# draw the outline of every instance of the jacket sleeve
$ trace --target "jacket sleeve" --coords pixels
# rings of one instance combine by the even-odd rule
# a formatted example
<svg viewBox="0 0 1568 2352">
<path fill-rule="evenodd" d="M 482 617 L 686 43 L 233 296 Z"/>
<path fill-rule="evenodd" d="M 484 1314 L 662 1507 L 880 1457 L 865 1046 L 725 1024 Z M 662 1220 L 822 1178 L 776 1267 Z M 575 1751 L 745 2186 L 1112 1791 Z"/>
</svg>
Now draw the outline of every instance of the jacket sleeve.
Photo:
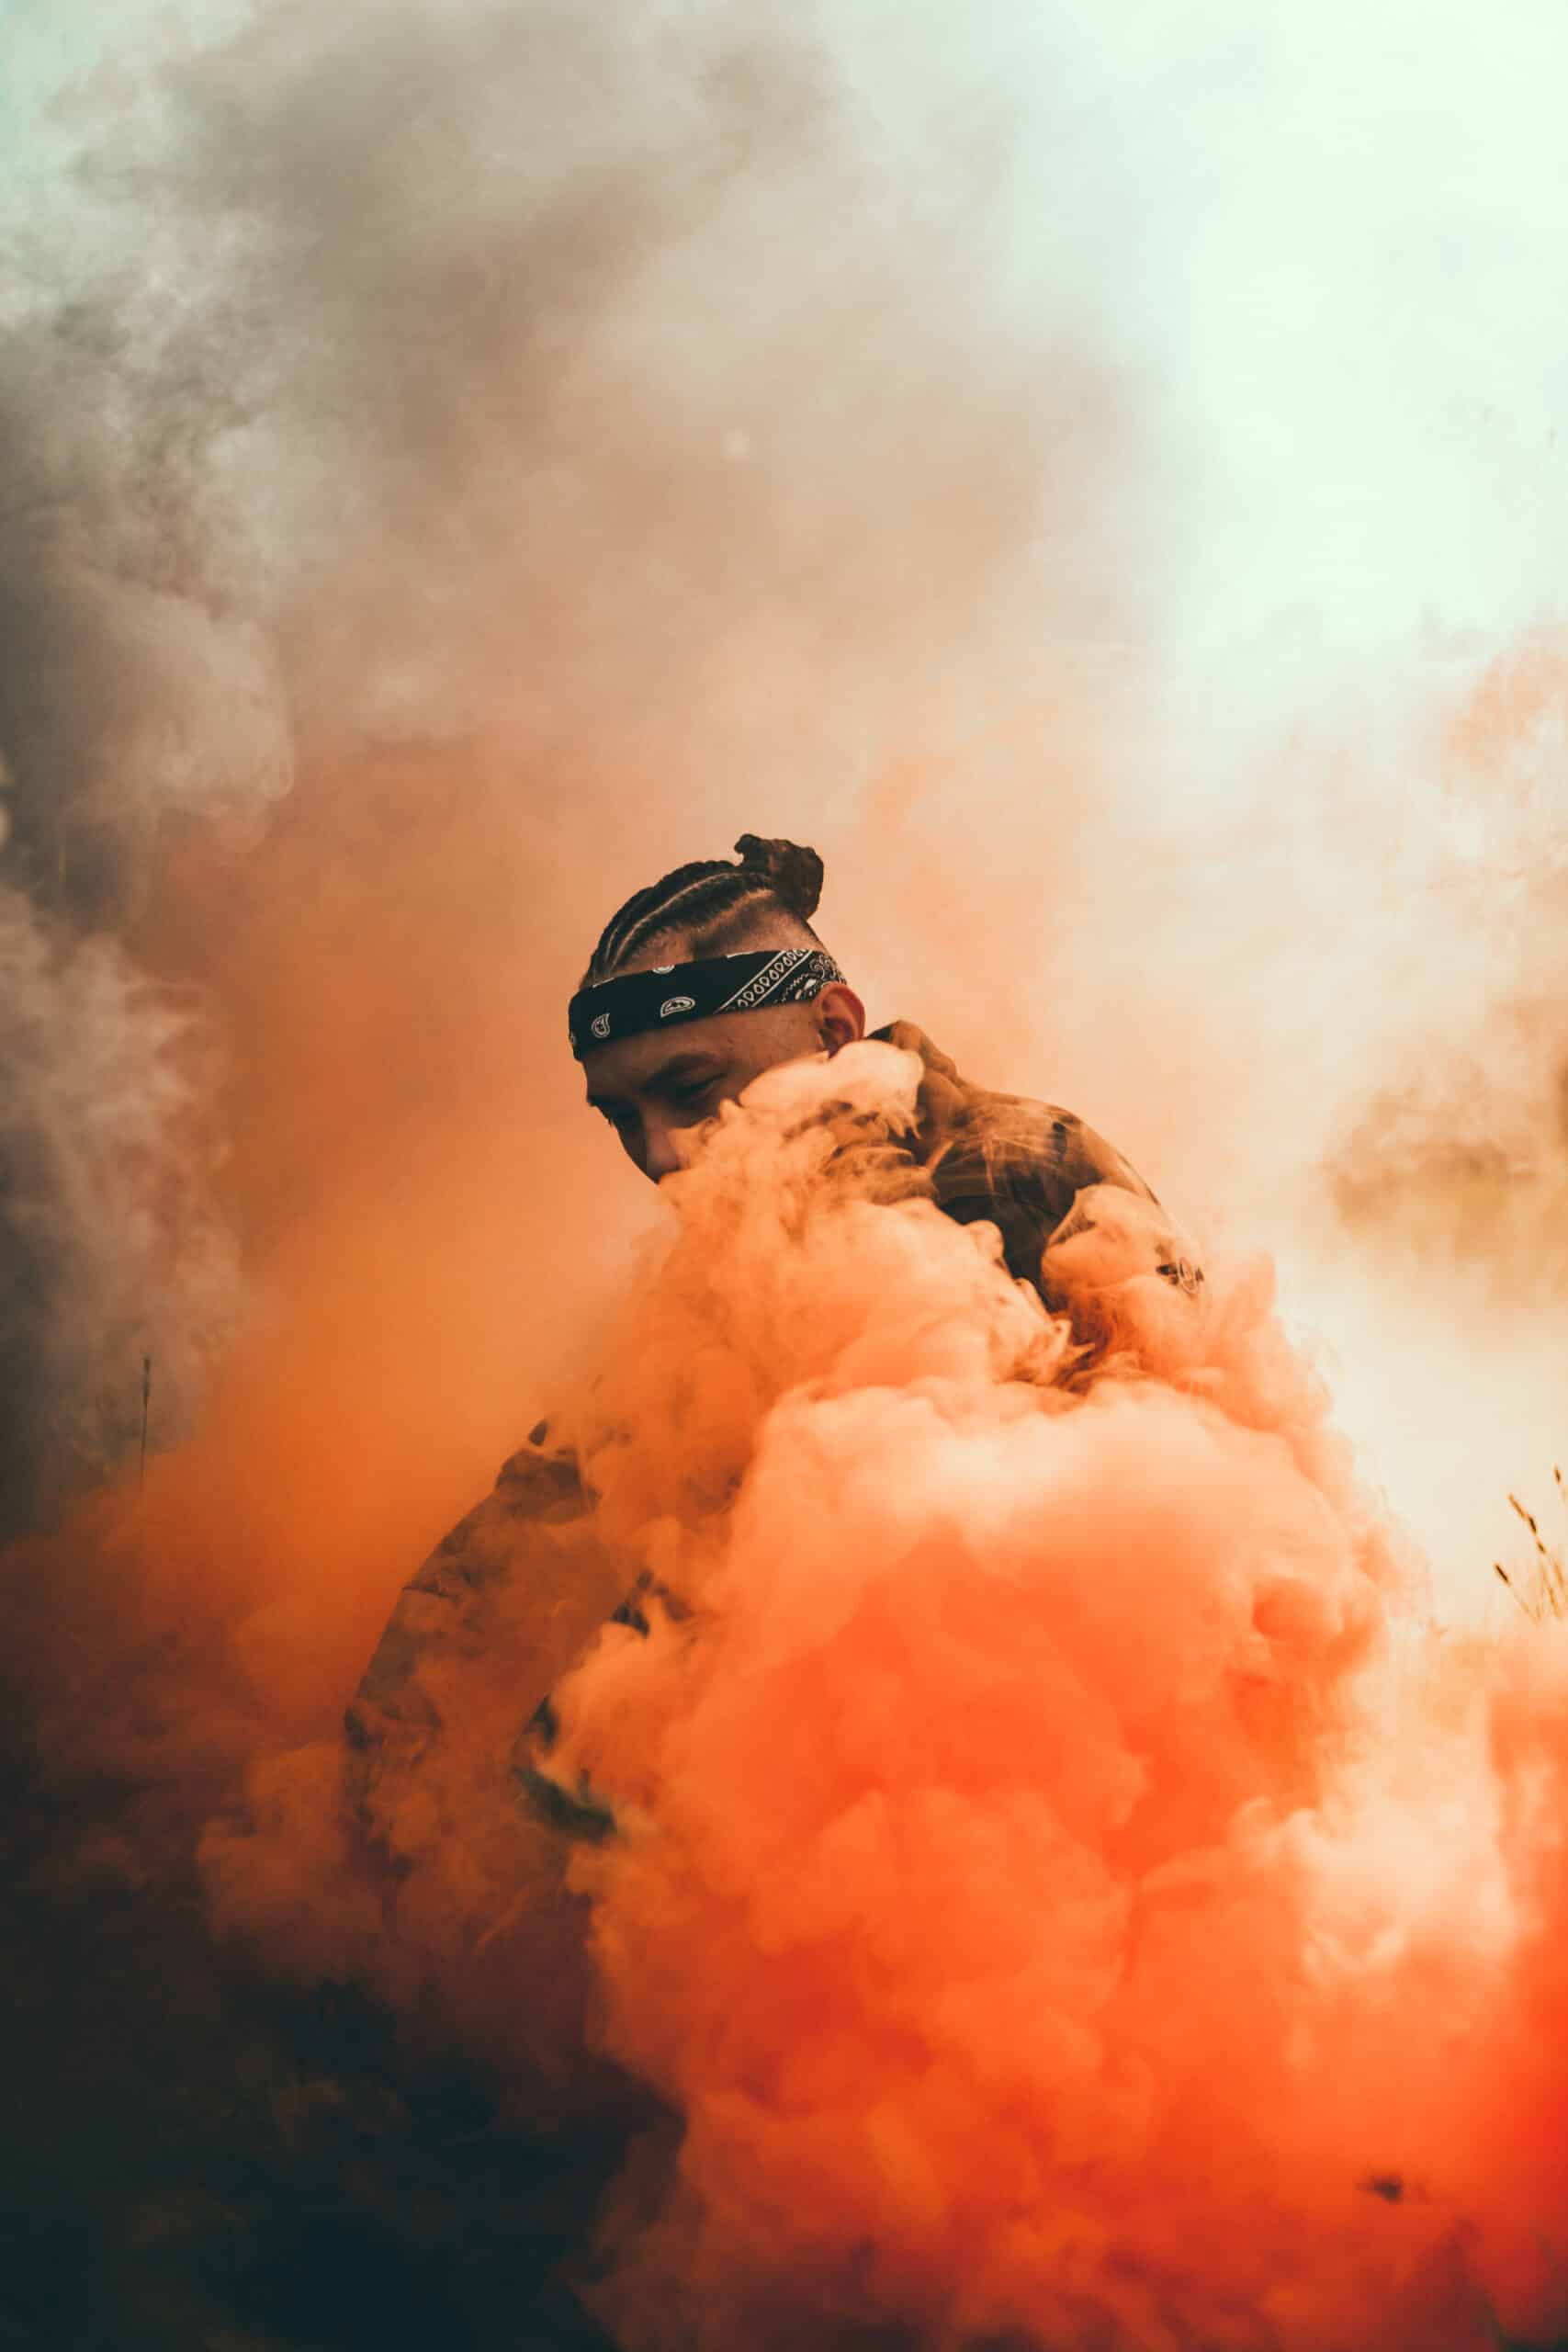
<svg viewBox="0 0 1568 2352">
<path fill-rule="evenodd" d="M 1035 1288 L 1051 1313 L 1066 1315 L 1089 1362 L 1122 1351 L 1165 1370 L 1194 1359 L 1204 1321 L 1204 1279 L 1196 1251 L 1136 1170 L 1107 1139 L 1060 1106 L 972 1087 L 918 1030 L 895 1027 L 888 1040 L 920 1052 L 925 1069 L 919 1101 L 919 1153 L 938 1205 L 957 1223 L 991 1222 L 998 1228 L 1009 1271 Z"/>
<path fill-rule="evenodd" d="M 501 1810 L 513 1805 L 511 1747 L 517 1723 L 533 1710 L 624 1595 L 629 1572 L 600 1541 L 575 1460 L 542 1423 L 502 1468 L 493 1489 L 440 1544 L 400 1595 L 345 1714 L 344 1789 L 352 1815 L 383 1856 L 403 1869 L 418 1861 L 448 1833 L 451 1805 L 469 1806 L 483 1793 Z"/>
<path fill-rule="evenodd" d="M 1096 1362 L 1115 1354 L 1131 1356 L 1148 1371 L 1171 1373 L 1192 1365 L 1201 1354 L 1207 1305 L 1204 1273 L 1190 1245 L 1151 1193 L 1133 1192 L 1114 1181 L 1102 1180 L 1081 1186 L 1061 1222 L 1046 1236 L 1041 1256 L 1039 1286 L 1049 1308 L 1070 1317 L 1076 1338 Z"/>
</svg>

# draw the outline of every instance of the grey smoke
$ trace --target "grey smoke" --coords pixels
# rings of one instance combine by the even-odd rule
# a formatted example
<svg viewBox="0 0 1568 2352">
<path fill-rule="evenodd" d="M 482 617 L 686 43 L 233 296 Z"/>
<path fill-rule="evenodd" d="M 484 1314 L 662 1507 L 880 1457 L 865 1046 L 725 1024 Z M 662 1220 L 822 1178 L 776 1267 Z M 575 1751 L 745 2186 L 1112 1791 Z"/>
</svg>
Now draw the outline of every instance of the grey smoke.
<svg viewBox="0 0 1568 2352">
<path fill-rule="evenodd" d="M 5 1223 L 0 1231 L 0 1371 L 9 1408 L 0 1449 L 6 1532 L 14 1532 L 64 1487 L 107 1471 L 140 1432 L 143 1358 L 152 1364 L 159 1433 L 177 1434 L 192 1410 L 209 1356 L 224 1336 L 237 1280 L 231 1241 L 202 1185 L 202 1162 L 190 1138 L 192 1017 L 140 974 L 116 941 L 103 933 L 80 936 L 8 888 L 0 893 L 0 986 L 6 1008 L 0 1040 L 0 1163 L 5 1174 Z"/>
<path fill-rule="evenodd" d="M 197 1111 L 213 1059 L 197 1007 L 141 968 L 123 939 L 173 824 L 201 810 L 255 811 L 288 786 L 288 737 L 268 658 L 254 628 L 204 593 L 191 511 L 183 502 L 181 424 L 124 342 L 110 293 L 89 286 L 62 297 L 34 288 L 0 329 L 0 443 L 6 456 L 0 526 L 0 1532 L 12 1532 L 64 1491 L 109 1470 L 141 1424 L 142 1359 L 152 1357 L 159 1435 L 183 1433 L 238 1295 L 233 1246 L 209 1194 Z"/>
</svg>

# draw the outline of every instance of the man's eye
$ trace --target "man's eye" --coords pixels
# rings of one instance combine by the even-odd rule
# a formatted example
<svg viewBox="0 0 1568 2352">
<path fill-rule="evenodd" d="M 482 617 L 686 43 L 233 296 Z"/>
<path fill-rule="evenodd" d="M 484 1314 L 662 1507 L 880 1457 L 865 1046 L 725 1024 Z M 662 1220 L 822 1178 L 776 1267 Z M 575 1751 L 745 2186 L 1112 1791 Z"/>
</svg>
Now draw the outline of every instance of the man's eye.
<svg viewBox="0 0 1568 2352">
<path fill-rule="evenodd" d="M 669 1099 L 673 1106 L 681 1109 L 696 1108 L 711 1093 L 717 1080 L 712 1077 L 695 1081 L 691 1081 L 671 1088 Z"/>
</svg>

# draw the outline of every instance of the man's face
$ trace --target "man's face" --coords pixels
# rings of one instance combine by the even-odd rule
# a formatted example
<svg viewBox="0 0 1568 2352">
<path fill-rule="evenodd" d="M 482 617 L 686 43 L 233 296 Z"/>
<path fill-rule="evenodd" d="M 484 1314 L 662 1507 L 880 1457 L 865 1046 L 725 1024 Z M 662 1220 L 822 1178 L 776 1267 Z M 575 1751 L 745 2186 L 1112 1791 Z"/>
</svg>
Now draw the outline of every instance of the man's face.
<svg viewBox="0 0 1568 2352">
<path fill-rule="evenodd" d="M 613 1042 L 589 1054 L 583 1064 L 588 1102 L 613 1125 L 626 1152 L 641 1171 L 656 1183 L 687 1163 L 690 1132 L 716 1114 L 723 1102 L 736 1101 L 755 1078 L 775 1065 L 830 1050 L 863 1034 L 863 1011 L 849 988 L 834 984 L 809 1003 L 769 1007 L 692 1022 L 664 1034 L 649 1033 Z"/>
</svg>

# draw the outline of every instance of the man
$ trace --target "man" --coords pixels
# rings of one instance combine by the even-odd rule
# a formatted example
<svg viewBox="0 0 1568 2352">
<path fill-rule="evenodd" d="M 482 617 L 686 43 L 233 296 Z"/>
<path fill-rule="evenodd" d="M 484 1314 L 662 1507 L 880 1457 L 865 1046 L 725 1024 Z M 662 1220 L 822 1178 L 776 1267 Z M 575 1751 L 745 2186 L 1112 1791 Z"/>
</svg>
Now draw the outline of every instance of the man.
<svg viewBox="0 0 1568 2352">
<path fill-rule="evenodd" d="M 512 1766 L 536 1812 L 582 1834 L 601 1834 L 611 1823 L 590 1792 L 560 1790 L 550 1777 L 551 1685 L 606 1614 L 644 1630 L 637 1563 L 609 1561 L 598 1544 L 575 1465 L 542 1424 L 502 1471 L 494 1494 L 450 1535 L 403 1593 L 346 1716 L 353 1806 L 383 1851 L 408 1866 L 440 1846 L 457 1788 L 440 1796 L 449 1720 L 479 1681 L 509 1694 L 526 1730 Z M 824 875 L 816 852 L 784 841 L 742 835 L 737 862 L 687 864 L 631 898 L 605 925 L 570 1012 L 570 1046 L 585 1074 L 587 1099 L 644 1175 L 658 1183 L 687 1163 L 704 1125 L 776 1064 L 838 1051 L 865 1035 L 865 1009 L 812 926 Z M 918 1027 L 897 1021 L 874 1035 L 918 1056 L 922 1069 L 915 1133 L 902 1147 L 906 1192 L 922 1192 L 955 1222 L 995 1224 L 1010 1272 L 1072 1324 L 1077 1376 L 1113 1351 L 1134 1362 L 1149 1347 L 1168 1361 L 1201 1314 L 1202 1273 L 1148 1188 L 1111 1145 L 1060 1108 L 970 1086 Z"/>
<path fill-rule="evenodd" d="M 656 1182 L 682 1165 L 693 1132 L 775 1063 L 840 1048 L 866 1035 L 864 1008 L 812 927 L 824 872 L 815 851 L 745 834 L 738 843 L 739 863 L 682 866 L 626 903 L 604 932 L 571 1011 L 571 1044 L 587 1079 L 587 1102 L 611 1124 L 633 1162 Z M 1010 1271 L 1036 1288 L 1054 1311 L 1073 1311 L 1075 1284 L 1043 1267 L 1044 1253 L 1090 1227 L 1096 1209 L 1122 1233 L 1143 1232 L 1152 1267 L 1175 1288 L 1192 1297 L 1201 1280 L 1148 1188 L 1109 1143 L 1061 1109 L 969 1086 L 918 1027 L 897 1021 L 874 1035 L 919 1055 L 924 1067 L 915 1159 L 927 1172 L 936 1204 L 960 1223 L 988 1219 L 999 1227 Z M 1079 1196 L 1105 1186 L 1127 1197 L 1085 1204 Z"/>
</svg>

